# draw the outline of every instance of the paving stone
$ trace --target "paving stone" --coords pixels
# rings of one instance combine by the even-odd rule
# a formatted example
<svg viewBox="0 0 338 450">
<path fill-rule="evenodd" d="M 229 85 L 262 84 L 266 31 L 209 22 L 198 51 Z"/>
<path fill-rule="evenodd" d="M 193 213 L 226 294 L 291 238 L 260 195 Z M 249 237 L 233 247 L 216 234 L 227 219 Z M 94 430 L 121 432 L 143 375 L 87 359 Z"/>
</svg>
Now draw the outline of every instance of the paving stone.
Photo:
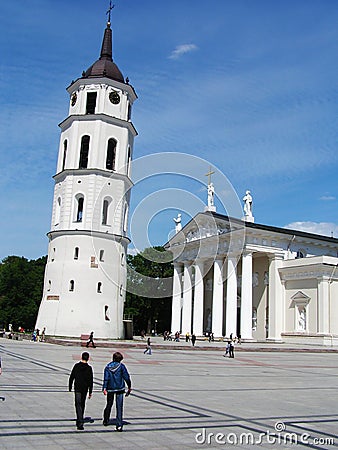
<svg viewBox="0 0 338 450">
<path fill-rule="evenodd" d="M 170 346 L 156 349 L 150 357 L 146 357 L 140 348 L 124 346 L 120 348 L 118 342 L 112 343 L 112 347 L 99 347 L 90 351 L 95 383 L 93 398 L 87 401 L 85 415 L 93 419 L 93 423 L 86 423 L 84 432 L 77 431 L 75 425 L 74 394 L 67 391 L 68 377 L 74 363 L 78 361 L 83 350 L 79 347 L 1 339 L 0 350 L 3 361 L 3 373 L 0 379 L 0 392 L 7 400 L 0 403 L 0 449 L 29 449 L 45 448 L 49 450 L 106 449 L 177 449 L 220 448 L 224 447 L 253 449 L 296 448 L 284 440 L 286 432 L 293 433 L 298 441 L 297 448 L 331 448 L 338 444 L 337 430 L 338 410 L 337 405 L 338 373 L 338 359 L 335 353 L 323 352 L 279 352 L 243 351 L 236 353 L 234 359 L 224 358 L 221 350 L 215 346 L 205 350 L 186 348 L 172 350 Z M 132 395 L 124 401 L 124 432 L 116 433 L 114 425 L 106 428 L 102 424 L 102 414 L 105 404 L 101 386 L 104 367 L 115 350 L 121 350 L 125 357 L 124 361 L 132 375 L 133 388 Z M 304 432 L 309 435 L 306 443 L 299 442 Z M 244 439 L 254 439 L 253 443 L 239 442 Z M 258 443 L 259 435 L 265 433 L 262 443 Z M 282 442 L 271 444 L 273 437 Z M 322 443 L 316 444 L 314 439 L 322 439 Z M 227 439 L 238 440 L 231 444 Z M 113 406 L 112 420 L 116 411 Z"/>
</svg>

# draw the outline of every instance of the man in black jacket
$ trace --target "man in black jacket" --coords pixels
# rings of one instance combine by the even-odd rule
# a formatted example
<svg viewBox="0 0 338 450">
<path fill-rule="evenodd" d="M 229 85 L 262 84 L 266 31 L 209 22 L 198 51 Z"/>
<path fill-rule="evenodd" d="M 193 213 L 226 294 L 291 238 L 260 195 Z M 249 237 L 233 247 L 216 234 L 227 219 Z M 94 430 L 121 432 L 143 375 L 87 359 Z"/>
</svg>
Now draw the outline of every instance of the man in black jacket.
<svg viewBox="0 0 338 450">
<path fill-rule="evenodd" d="M 84 430 L 84 415 L 85 405 L 87 393 L 89 393 L 88 398 L 91 398 L 92 394 L 93 384 L 93 374 L 92 367 L 88 365 L 89 356 L 89 352 L 82 353 L 81 361 L 75 364 L 70 375 L 69 380 L 69 391 L 71 392 L 74 379 L 75 381 L 74 385 L 75 395 L 75 407 L 77 419 L 76 421 L 77 429 L 80 430 Z"/>
</svg>

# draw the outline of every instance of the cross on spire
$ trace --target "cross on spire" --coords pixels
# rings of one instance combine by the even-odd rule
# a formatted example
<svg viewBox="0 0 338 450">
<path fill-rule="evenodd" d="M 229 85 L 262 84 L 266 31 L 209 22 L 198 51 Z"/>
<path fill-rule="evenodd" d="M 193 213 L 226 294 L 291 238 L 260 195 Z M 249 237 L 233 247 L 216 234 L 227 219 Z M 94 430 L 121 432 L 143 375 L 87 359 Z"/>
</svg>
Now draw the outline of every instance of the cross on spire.
<svg viewBox="0 0 338 450">
<path fill-rule="evenodd" d="M 112 22 L 111 21 L 111 13 L 112 9 L 116 6 L 114 4 L 113 6 L 111 0 L 110 1 L 109 8 L 106 13 L 108 16 L 108 23 Z"/>
<path fill-rule="evenodd" d="M 206 175 L 205 173 L 205 176 L 208 176 L 208 185 L 212 184 L 211 183 L 211 175 L 215 173 L 215 172 L 211 170 L 211 166 L 209 167 L 209 171 Z"/>
</svg>

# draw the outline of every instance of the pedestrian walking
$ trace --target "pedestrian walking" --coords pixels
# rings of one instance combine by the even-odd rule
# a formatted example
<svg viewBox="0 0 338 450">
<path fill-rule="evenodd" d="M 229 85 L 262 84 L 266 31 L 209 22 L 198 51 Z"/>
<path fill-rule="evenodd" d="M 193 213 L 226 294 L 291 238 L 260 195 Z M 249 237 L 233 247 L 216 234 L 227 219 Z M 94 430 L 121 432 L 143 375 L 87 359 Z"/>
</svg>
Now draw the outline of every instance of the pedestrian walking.
<svg viewBox="0 0 338 450">
<path fill-rule="evenodd" d="M 195 346 L 196 339 L 196 335 L 193 333 L 191 337 L 191 340 L 192 346 Z"/>
<path fill-rule="evenodd" d="M 112 407 L 115 396 L 116 402 L 116 430 L 122 433 L 123 427 L 123 403 L 125 391 L 125 383 L 129 387 L 125 396 L 129 396 L 131 389 L 131 381 L 130 376 L 126 367 L 121 361 L 123 360 L 123 355 L 119 352 L 115 352 L 113 355 L 113 361 L 108 364 L 107 365 L 104 370 L 103 394 L 107 396 L 107 402 L 103 414 L 103 425 L 108 427 Z"/>
<path fill-rule="evenodd" d="M 229 358 L 234 358 L 234 341 L 230 341 L 229 348 Z"/>
<path fill-rule="evenodd" d="M 0 376 L 2 373 L 2 360 L 0 355 Z M 0 400 L 5 401 L 5 397 L 1 396 L 0 395 Z"/>
<path fill-rule="evenodd" d="M 228 342 L 227 340 L 226 350 L 223 356 L 225 357 L 229 355 L 229 351 L 231 343 L 230 339 Z"/>
<path fill-rule="evenodd" d="M 45 335 L 46 327 L 44 327 L 41 333 L 41 342 L 44 342 L 45 340 Z"/>
<path fill-rule="evenodd" d="M 144 352 L 144 354 L 148 353 L 146 354 L 150 355 L 152 354 L 151 346 L 151 342 L 150 337 L 148 337 L 147 342 L 146 348 Z"/>
<path fill-rule="evenodd" d="M 87 342 L 86 347 L 88 348 L 90 343 L 92 344 L 93 348 L 96 348 L 95 344 L 93 340 L 94 331 L 93 333 L 93 330 L 90 334 L 89 338 Z"/>
<path fill-rule="evenodd" d="M 88 398 L 92 398 L 93 380 L 93 374 L 92 367 L 88 364 L 89 356 L 89 352 L 83 352 L 81 357 L 81 361 L 75 364 L 70 375 L 69 380 L 69 391 L 71 392 L 74 381 L 75 400 L 76 420 L 76 425 L 78 430 L 84 430 L 84 413 L 87 394 L 88 392 Z"/>
</svg>

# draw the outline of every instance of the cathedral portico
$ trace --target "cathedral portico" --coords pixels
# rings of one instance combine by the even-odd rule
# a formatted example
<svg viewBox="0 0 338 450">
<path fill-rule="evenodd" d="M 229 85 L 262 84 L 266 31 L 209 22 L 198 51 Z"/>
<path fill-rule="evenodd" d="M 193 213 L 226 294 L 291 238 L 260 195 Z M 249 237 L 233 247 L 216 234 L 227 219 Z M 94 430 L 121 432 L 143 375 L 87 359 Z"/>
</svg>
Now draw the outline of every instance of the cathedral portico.
<svg viewBox="0 0 338 450">
<path fill-rule="evenodd" d="M 233 256 L 229 255 L 227 259 L 227 279 L 226 302 L 226 326 L 225 331 L 227 338 L 231 335 L 236 335 L 237 323 L 237 288 L 238 284 L 237 277 L 237 272 L 238 256 Z"/>
<path fill-rule="evenodd" d="M 268 306 L 269 310 L 269 317 L 268 322 L 269 326 L 268 331 L 268 340 L 275 341 L 281 340 L 281 333 L 284 327 L 284 309 L 283 294 L 282 281 L 277 270 L 283 266 L 284 254 L 282 253 L 278 253 L 273 255 L 269 255 L 269 302 Z"/>
<path fill-rule="evenodd" d="M 192 308 L 192 271 L 193 267 L 190 262 L 184 262 L 183 283 L 183 295 L 182 318 L 182 332 L 184 333 L 191 332 Z"/>
<path fill-rule="evenodd" d="M 198 336 L 212 332 L 215 338 L 241 335 L 242 340 L 264 340 L 275 342 L 286 340 L 295 342 L 299 339 L 326 343 L 328 339 L 338 339 L 338 304 L 334 301 L 338 294 L 338 277 L 337 262 L 338 240 L 302 232 L 266 226 L 251 222 L 245 222 L 245 232 L 241 231 L 242 221 L 208 211 L 199 214 L 173 237 L 166 246 L 174 252 L 174 283 L 173 308 L 175 312 L 172 331 L 193 332 Z M 183 299 L 181 328 L 177 328 L 179 298 Z M 175 268 L 178 262 L 181 271 L 184 264 L 183 286 L 178 281 L 178 276 Z M 196 223 L 202 224 L 196 232 Z M 181 294 L 175 289 L 181 285 Z M 319 256 L 327 253 L 333 256 Z"/>
<path fill-rule="evenodd" d="M 223 335 L 223 307 L 224 303 L 223 294 L 224 281 L 223 270 L 223 259 L 215 259 L 213 266 L 213 279 L 212 312 L 212 331 L 214 335 L 219 337 Z"/>
<path fill-rule="evenodd" d="M 242 278 L 241 297 L 240 320 L 240 329 L 242 339 L 252 340 L 252 310 L 253 306 L 252 291 L 252 280 L 253 276 L 252 265 L 252 253 L 245 251 L 242 256 Z"/>
<path fill-rule="evenodd" d="M 193 321 L 193 325 L 192 330 L 195 335 L 199 336 L 203 336 L 203 322 L 204 300 L 204 260 L 197 260 L 194 264 L 195 273 L 194 284 L 194 298 Z"/>
<path fill-rule="evenodd" d="M 171 325 L 173 332 L 179 331 L 181 328 L 181 312 L 182 304 L 181 306 L 182 290 L 182 271 L 183 265 L 180 263 L 174 262 L 173 284 L 173 288 L 172 311 L 172 323 Z"/>
</svg>

